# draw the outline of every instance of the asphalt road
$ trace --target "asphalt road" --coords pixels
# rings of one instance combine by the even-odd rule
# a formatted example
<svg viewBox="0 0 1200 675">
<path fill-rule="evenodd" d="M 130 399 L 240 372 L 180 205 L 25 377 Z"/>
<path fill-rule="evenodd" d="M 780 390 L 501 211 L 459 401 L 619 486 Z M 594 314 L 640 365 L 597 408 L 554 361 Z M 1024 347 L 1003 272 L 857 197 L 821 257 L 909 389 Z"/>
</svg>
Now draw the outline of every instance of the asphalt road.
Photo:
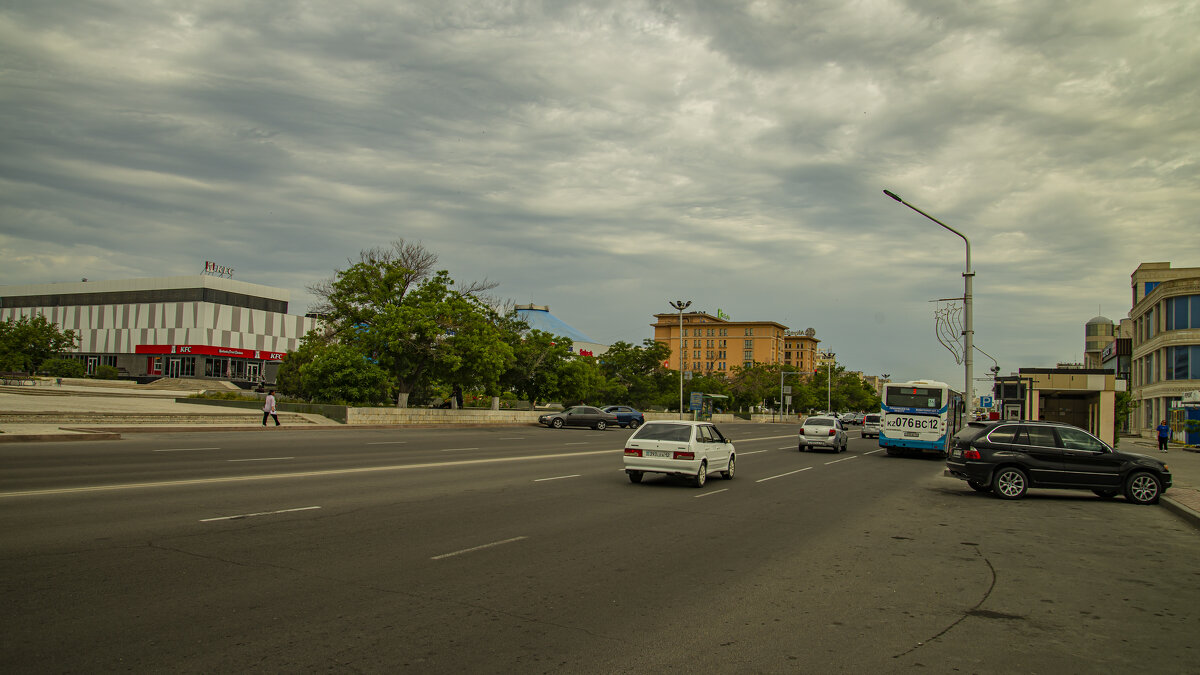
<svg viewBox="0 0 1200 675">
<path fill-rule="evenodd" d="M 1101 501 L 1089 493 L 1035 492 L 1022 502 L 1001 502 L 943 476 L 941 461 L 887 457 L 872 441 L 855 438 L 843 455 L 796 452 L 793 425 L 721 425 L 738 449 L 738 475 L 730 482 L 714 476 L 702 490 L 654 475 L 633 486 L 620 470 L 625 431 L 506 429 L 148 434 L 116 442 L 0 445 L 0 576 L 6 608 L 0 620 L 0 655 L 10 672 L 681 672 L 1196 672 L 1200 613 L 1200 535 L 1160 508 Z"/>
</svg>

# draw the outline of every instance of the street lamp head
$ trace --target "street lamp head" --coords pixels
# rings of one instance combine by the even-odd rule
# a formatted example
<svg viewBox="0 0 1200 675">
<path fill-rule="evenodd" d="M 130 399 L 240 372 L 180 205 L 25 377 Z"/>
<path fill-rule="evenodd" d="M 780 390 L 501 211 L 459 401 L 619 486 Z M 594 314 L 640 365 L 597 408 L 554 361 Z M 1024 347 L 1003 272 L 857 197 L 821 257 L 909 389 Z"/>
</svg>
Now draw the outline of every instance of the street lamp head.
<svg viewBox="0 0 1200 675">
<path fill-rule="evenodd" d="M 884 194 L 895 200 L 895 201 L 903 203 L 902 198 L 887 189 L 883 190 Z"/>
</svg>

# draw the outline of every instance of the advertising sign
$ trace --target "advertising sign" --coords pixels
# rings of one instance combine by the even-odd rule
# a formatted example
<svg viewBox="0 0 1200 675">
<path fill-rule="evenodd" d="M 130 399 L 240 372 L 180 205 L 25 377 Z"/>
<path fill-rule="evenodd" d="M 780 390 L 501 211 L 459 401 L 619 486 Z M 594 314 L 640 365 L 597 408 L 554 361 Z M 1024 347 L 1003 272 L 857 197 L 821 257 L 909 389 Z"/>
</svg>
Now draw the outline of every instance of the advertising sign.
<svg viewBox="0 0 1200 675">
<path fill-rule="evenodd" d="M 690 401 L 689 410 L 696 411 L 702 410 L 703 398 L 703 392 L 690 392 Z"/>
</svg>

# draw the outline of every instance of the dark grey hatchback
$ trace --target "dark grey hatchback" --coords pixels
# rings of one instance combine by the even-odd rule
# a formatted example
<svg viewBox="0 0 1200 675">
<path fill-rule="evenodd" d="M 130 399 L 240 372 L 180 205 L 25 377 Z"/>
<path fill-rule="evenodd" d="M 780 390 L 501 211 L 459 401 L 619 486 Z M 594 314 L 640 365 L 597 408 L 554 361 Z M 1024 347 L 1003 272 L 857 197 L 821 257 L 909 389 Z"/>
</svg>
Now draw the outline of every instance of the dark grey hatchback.
<svg viewBox="0 0 1200 675">
<path fill-rule="evenodd" d="M 990 491 L 1002 499 L 1019 499 L 1030 488 L 1089 489 L 1102 498 L 1110 499 L 1123 492 L 1128 501 L 1139 504 L 1154 504 L 1171 485 L 1171 475 L 1167 464 L 1148 456 L 1117 451 L 1083 429 L 1054 421 L 1008 421 L 972 422 L 953 437 L 947 467 L 949 475 L 966 481 L 970 487 L 979 492 Z"/>
</svg>

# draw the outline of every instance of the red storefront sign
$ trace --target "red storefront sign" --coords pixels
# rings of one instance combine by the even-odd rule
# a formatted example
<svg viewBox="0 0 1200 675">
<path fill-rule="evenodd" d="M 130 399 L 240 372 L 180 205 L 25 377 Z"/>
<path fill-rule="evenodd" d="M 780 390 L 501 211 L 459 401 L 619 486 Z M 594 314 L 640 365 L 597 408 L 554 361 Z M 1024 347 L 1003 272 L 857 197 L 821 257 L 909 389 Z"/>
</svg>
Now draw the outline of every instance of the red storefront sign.
<svg viewBox="0 0 1200 675">
<path fill-rule="evenodd" d="M 166 355 L 189 355 L 224 356 L 249 359 L 273 361 L 281 361 L 286 353 L 233 348 L 219 347 L 204 345 L 137 345 L 134 353 L 141 354 Z"/>
</svg>

